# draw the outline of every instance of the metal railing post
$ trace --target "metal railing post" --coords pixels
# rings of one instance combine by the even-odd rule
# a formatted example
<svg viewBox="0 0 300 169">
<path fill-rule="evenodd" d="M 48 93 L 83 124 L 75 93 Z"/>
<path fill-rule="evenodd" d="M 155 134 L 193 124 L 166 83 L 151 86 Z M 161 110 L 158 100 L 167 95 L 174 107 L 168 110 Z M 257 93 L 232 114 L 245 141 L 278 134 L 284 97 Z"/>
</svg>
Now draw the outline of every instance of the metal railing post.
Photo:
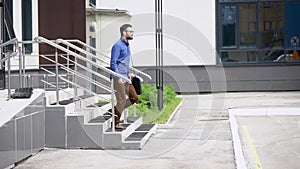
<svg viewBox="0 0 300 169">
<path fill-rule="evenodd" d="M 134 110 L 133 114 L 135 118 L 136 116 L 136 103 L 133 104 L 133 110 L 134 108 L 133 112 Z"/>
<path fill-rule="evenodd" d="M 74 97 L 75 99 L 78 95 L 78 90 L 77 86 L 74 86 Z M 78 71 L 77 68 L 78 70 L 77 66 L 78 62 L 77 64 L 77 59 L 75 56 L 74 61 L 75 61 L 74 70 L 76 73 Z M 74 74 L 73 79 L 75 84 L 79 84 L 77 82 L 77 78 Z"/>
<path fill-rule="evenodd" d="M 30 83 L 31 81 L 30 86 L 27 86 L 33 88 L 33 84 L 34 76 L 33 75 L 29 75 L 30 79 Z"/>
<path fill-rule="evenodd" d="M 22 51 L 21 50 L 23 57 L 22 62 L 24 63 L 22 63 L 23 77 L 23 83 L 22 83 L 24 87 L 25 85 L 25 47 L 23 44 Z"/>
<path fill-rule="evenodd" d="M 128 117 L 128 109 L 127 107 L 124 111 L 124 123 L 127 123 L 128 119 L 127 121 Z"/>
<path fill-rule="evenodd" d="M 43 80 L 46 81 L 46 74 L 43 75 Z M 43 88 L 46 89 L 46 83 L 43 83 Z"/>
<path fill-rule="evenodd" d="M 114 80 L 112 77 L 111 82 L 111 98 L 112 110 L 111 108 L 112 112 L 112 132 L 115 132 L 115 116 L 114 101 Z"/>
<path fill-rule="evenodd" d="M 19 47 L 19 84 L 21 89 L 23 87 L 22 78 L 22 51 L 21 53 L 22 50 L 21 49 L 23 48 Z"/>
<path fill-rule="evenodd" d="M 11 98 L 11 78 L 10 80 L 11 76 L 11 62 L 9 57 L 8 62 L 8 71 L 7 69 L 8 73 L 8 100 L 12 99 Z M 9 52 L 8 55 L 10 55 Z"/>
<path fill-rule="evenodd" d="M 67 67 L 70 68 L 69 59 L 69 53 L 67 53 Z M 67 79 L 70 80 L 70 76 L 69 78 L 70 74 L 69 71 L 68 73 L 67 71 Z M 67 88 L 71 87 L 70 86 L 68 82 L 67 84 Z M 69 50 L 69 46 L 67 46 L 68 51 Z"/>
<path fill-rule="evenodd" d="M 55 54 L 55 58 L 56 64 L 55 62 L 56 76 L 56 105 L 59 105 L 59 88 L 58 83 L 59 85 L 58 79 L 59 81 L 58 68 L 58 52 L 56 48 Z"/>
<path fill-rule="evenodd" d="M 27 75 L 26 78 L 26 85 L 23 86 L 26 87 L 24 86 L 29 87 L 30 79 L 30 75 Z"/>
<path fill-rule="evenodd" d="M 49 82 L 49 77 L 47 73 L 46 76 L 46 81 Z M 46 86 L 47 90 L 49 87 L 48 83 Z"/>
</svg>

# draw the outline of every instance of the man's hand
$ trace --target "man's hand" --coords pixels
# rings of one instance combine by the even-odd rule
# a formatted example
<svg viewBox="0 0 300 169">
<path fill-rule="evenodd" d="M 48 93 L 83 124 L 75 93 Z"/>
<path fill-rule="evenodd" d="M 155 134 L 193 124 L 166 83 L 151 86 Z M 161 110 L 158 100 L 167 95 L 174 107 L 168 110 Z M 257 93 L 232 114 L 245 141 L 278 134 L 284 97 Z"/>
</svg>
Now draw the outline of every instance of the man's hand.
<svg viewBox="0 0 300 169">
<path fill-rule="evenodd" d="M 131 80 L 133 76 L 134 77 L 137 76 L 133 73 L 129 73 L 129 75 L 128 75 Z"/>
<path fill-rule="evenodd" d="M 124 80 L 120 78 L 118 81 L 119 84 L 124 84 L 126 82 Z"/>
</svg>

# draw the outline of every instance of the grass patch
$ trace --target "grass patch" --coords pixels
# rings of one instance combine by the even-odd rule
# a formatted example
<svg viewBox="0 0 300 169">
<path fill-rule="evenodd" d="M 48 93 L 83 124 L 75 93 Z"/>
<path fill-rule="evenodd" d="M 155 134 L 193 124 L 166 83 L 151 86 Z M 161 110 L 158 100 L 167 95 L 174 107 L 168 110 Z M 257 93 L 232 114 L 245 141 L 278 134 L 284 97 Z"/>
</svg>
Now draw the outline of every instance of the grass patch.
<svg viewBox="0 0 300 169">
<path fill-rule="evenodd" d="M 109 101 L 101 99 L 98 99 L 98 103 L 108 103 Z M 111 100 L 111 99 L 110 98 L 110 100 Z"/>
<path fill-rule="evenodd" d="M 182 100 L 182 98 L 176 98 L 176 94 L 172 85 L 164 86 L 164 109 L 161 111 L 158 110 L 157 101 L 157 91 L 154 85 L 144 84 L 142 86 L 143 92 L 139 97 L 139 99 L 136 108 L 137 106 L 137 110 L 136 112 L 137 116 L 142 116 L 143 118 L 143 122 L 146 123 L 159 123 L 161 124 L 166 123 L 172 113 Z M 133 116 L 133 107 L 132 105 L 129 109 L 129 116 Z"/>
</svg>

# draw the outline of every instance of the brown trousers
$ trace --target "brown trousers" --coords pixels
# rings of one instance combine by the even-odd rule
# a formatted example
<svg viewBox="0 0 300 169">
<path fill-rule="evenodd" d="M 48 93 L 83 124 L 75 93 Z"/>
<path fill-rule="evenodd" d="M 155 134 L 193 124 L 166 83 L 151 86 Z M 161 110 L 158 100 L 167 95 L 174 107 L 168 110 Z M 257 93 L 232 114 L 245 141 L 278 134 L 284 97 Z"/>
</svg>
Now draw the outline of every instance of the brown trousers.
<svg viewBox="0 0 300 169">
<path fill-rule="evenodd" d="M 115 107 L 115 115 L 117 115 L 117 117 L 115 117 L 115 122 L 116 124 L 120 123 L 121 113 L 122 115 L 123 110 L 127 108 L 138 101 L 138 96 L 132 84 L 124 83 L 123 84 L 119 83 L 117 79 L 115 77 L 114 79 L 114 89 L 116 90 L 115 95 L 116 95 L 117 103 Z M 128 96 L 127 100 L 126 97 L 126 96 Z"/>
</svg>

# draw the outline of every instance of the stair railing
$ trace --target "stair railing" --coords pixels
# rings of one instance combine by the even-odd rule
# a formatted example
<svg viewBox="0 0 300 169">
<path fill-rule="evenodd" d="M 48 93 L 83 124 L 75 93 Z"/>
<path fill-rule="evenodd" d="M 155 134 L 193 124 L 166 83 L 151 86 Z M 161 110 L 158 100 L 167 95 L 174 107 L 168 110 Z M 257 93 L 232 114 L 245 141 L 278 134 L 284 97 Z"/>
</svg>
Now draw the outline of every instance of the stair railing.
<svg viewBox="0 0 300 169">
<path fill-rule="evenodd" d="M 7 85 L 8 89 L 8 96 L 7 100 L 10 100 L 11 98 L 11 58 L 17 55 L 17 52 L 11 52 L 13 51 L 4 53 L 5 55 L 5 57 L 1 59 L 0 60 L 0 64 L 1 64 L 6 61 L 7 61 L 7 65 L 8 79 Z M 3 51 L 3 48 L 9 45 L 13 45 L 12 44 L 15 46 L 14 49 L 17 50 L 17 38 L 14 38 L 1 44 L 0 45 L 1 51 Z"/>
<path fill-rule="evenodd" d="M 55 41 L 59 44 L 62 44 L 66 45 L 68 49 L 71 48 L 72 48 L 90 57 L 92 61 L 92 59 L 94 59 L 99 61 L 105 64 L 108 66 L 111 64 L 100 57 L 93 54 L 91 51 L 85 50 L 71 43 L 78 43 L 78 44 L 83 46 L 91 50 L 97 54 L 97 53 L 103 56 L 108 59 L 110 59 L 110 57 L 101 52 L 100 52 L 93 47 L 90 46 L 83 42 L 79 40 L 68 40 L 58 39 Z M 150 79 L 151 81 L 152 77 L 151 76 L 131 66 L 130 69 L 137 74 L 140 74 Z M 128 114 L 126 111 L 124 114 L 124 122 L 127 122 L 127 118 Z M 136 103 L 133 104 L 134 109 L 133 113 L 135 117 L 136 115 Z"/>
<path fill-rule="evenodd" d="M 128 83 L 131 84 L 131 83 L 130 79 L 126 78 L 111 70 L 92 61 L 78 54 L 59 45 L 45 38 L 41 37 L 36 37 L 35 40 L 36 42 L 41 43 L 45 43 L 55 48 L 56 49 L 55 56 L 56 64 L 55 62 L 56 76 L 56 93 L 57 103 L 59 103 L 58 82 L 59 77 L 58 74 L 58 54 L 57 50 L 60 50 L 75 57 L 75 59 L 79 59 L 96 67 L 104 71 L 105 72 L 114 76 L 122 79 Z M 115 120 L 114 101 L 114 89 L 113 84 L 114 82 L 112 78 L 111 83 L 111 92 L 112 116 L 112 131 L 115 132 Z"/>
<path fill-rule="evenodd" d="M 106 59 L 110 59 L 110 57 L 105 54 L 104 53 L 99 51 L 95 48 L 81 41 L 76 39 L 68 40 L 57 39 L 58 43 L 61 43 L 71 47 L 71 46 L 75 48 L 76 46 L 76 50 L 77 50 L 88 55 L 97 60 L 101 62 L 106 64 L 107 66 L 111 64 L 110 63 L 106 61 L 99 56 L 100 55 L 106 58 Z M 130 65 L 130 70 L 131 70 L 137 74 L 140 74 L 146 77 L 150 80 L 152 80 L 152 77 L 144 72 L 141 71 L 131 66 Z M 83 46 L 91 50 L 97 54 L 100 54 L 95 56 L 95 55 L 88 51 L 78 47 L 78 46 L 71 44 L 74 43 L 78 43 L 78 44 Z M 70 43 L 67 43 L 68 42 Z M 89 53 L 86 53 L 87 52 Z"/>
</svg>

